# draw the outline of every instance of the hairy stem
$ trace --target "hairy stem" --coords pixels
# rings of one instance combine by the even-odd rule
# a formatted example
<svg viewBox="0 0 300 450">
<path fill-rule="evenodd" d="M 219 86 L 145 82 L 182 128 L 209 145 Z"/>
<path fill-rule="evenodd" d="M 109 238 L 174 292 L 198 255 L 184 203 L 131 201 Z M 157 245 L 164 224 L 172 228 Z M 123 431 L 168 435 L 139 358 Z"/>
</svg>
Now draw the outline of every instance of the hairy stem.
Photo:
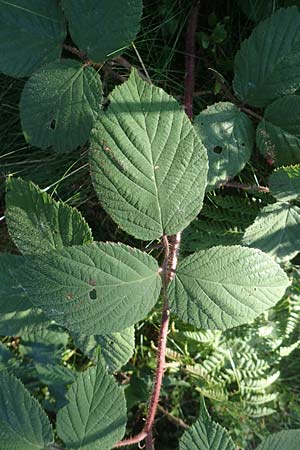
<svg viewBox="0 0 300 450">
<path fill-rule="evenodd" d="M 271 192 L 270 191 L 269 187 L 257 185 L 246 185 L 236 182 L 227 182 L 222 185 L 222 187 L 224 187 L 235 188 L 245 190 L 252 190 L 267 193 Z"/>
<path fill-rule="evenodd" d="M 184 99 L 183 103 L 184 103 L 185 110 L 189 118 L 191 119 L 193 115 L 193 97 L 195 85 L 195 36 L 200 5 L 200 1 L 195 1 L 190 11 L 187 27 L 185 43 L 185 48 L 186 54 L 185 61 L 185 65 L 186 75 L 185 73 Z"/>
</svg>

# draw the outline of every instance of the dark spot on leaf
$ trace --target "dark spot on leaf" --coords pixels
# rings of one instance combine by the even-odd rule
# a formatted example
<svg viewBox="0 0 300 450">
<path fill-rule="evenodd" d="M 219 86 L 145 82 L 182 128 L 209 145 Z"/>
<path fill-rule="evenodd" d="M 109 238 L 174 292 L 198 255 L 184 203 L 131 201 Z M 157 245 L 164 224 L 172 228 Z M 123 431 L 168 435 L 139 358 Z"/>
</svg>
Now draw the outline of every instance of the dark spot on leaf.
<svg viewBox="0 0 300 450">
<path fill-rule="evenodd" d="M 223 150 L 224 149 L 220 146 L 217 146 L 213 148 L 213 152 L 217 154 L 221 154 Z"/>
<path fill-rule="evenodd" d="M 91 300 L 96 300 L 97 296 L 97 292 L 96 289 L 94 289 L 89 292 L 89 296 Z"/>
<path fill-rule="evenodd" d="M 245 144 L 244 141 L 243 143 L 242 141 L 241 146 L 243 146 L 244 148 Z"/>
<path fill-rule="evenodd" d="M 200 125 L 203 126 L 204 124 L 205 123 L 201 122 Z"/>
<path fill-rule="evenodd" d="M 90 278 L 89 283 L 91 286 L 96 286 L 97 282 L 96 284 L 96 280 L 92 279 L 91 280 Z"/>
<path fill-rule="evenodd" d="M 50 129 L 55 130 L 56 124 L 56 120 L 54 119 L 52 119 L 50 123 Z"/>
</svg>

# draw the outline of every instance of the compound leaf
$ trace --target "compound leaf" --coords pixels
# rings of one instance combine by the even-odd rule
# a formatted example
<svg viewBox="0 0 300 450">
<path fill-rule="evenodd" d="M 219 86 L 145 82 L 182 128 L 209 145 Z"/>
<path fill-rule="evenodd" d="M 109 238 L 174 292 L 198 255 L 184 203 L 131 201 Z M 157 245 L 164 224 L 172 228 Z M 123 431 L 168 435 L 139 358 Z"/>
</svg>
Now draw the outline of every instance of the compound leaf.
<svg viewBox="0 0 300 450">
<path fill-rule="evenodd" d="M 274 204 L 268 205 L 262 209 L 253 224 L 247 228 L 243 238 L 243 244 L 252 247 L 258 248 L 274 257 L 277 261 L 282 262 L 292 259 L 300 250 L 300 208 L 287 202 L 279 202 Z"/>
<path fill-rule="evenodd" d="M 276 166 L 289 164 L 293 164 L 300 161 L 300 96 L 296 95 L 289 95 L 275 101 L 266 108 L 263 119 L 257 128 L 257 142 L 260 152 L 273 160 Z"/>
<path fill-rule="evenodd" d="M 9 232 L 14 242 L 22 253 L 43 253 L 55 249 L 60 249 L 65 246 L 85 244 L 92 241 L 92 236 L 90 228 L 78 210 L 60 202 L 56 202 L 51 196 L 39 189 L 35 184 L 25 181 L 20 178 L 9 178 L 7 183 L 6 206 L 6 218 Z"/>
<path fill-rule="evenodd" d="M 14 77 L 23 77 L 28 76 L 38 68 L 43 65 L 53 61 L 59 60 L 61 54 L 63 41 L 66 35 L 66 28 L 64 18 L 57 1 L 49 0 L 37 1 L 35 0 L 0 0 L 0 70 L 7 75 Z"/>
<path fill-rule="evenodd" d="M 16 311 L 21 311 L 29 308 L 31 304 L 28 299 L 25 292 L 17 281 L 15 277 L 15 272 L 20 265 L 23 261 L 22 257 L 10 254 L 4 253 L 0 253 L 0 272 L 1 276 L 0 291 L 0 315 Z"/>
<path fill-rule="evenodd" d="M 121 331 L 104 336 L 98 335 L 90 336 L 86 336 L 79 334 L 73 334 L 74 342 L 79 349 L 91 359 L 97 359 L 97 349 L 99 345 L 101 349 L 101 354 L 108 368 L 112 372 L 118 370 L 129 360 L 133 353 L 135 344 L 134 333 L 134 328 L 133 326 Z"/>
<path fill-rule="evenodd" d="M 196 216 L 201 208 L 207 179 L 207 157 L 205 149 L 187 116 L 175 100 L 161 89 L 142 81 L 134 69 L 127 81 L 112 92 L 108 109 L 100 115 L 92 134 L 90 158 L 91 162 L 91 173 L 95 189 L 104 208 L 117 224 L 127 232 L 138 238 L 146 240 L 156 239 L 165 234 L 172 235 L 186 227 Z"/>
<path fill-rule="evenodd" d="M 234 444 L 230 437 L 227 433 L 225 429 L 218 424 L 208 418 L 204 419 L 205 418 L 201 417 L 189 429 L 185 431 L 180 440 L 179 445 L 179 450 L 235 450 Z"/>
<path fill-rule="evenodd" d="M 5 371 L 0 371 L 0 445 L 2 450 L 41 450 L 52 444 L 54 439 L 52 429 L 48 418 L 40 406 L 37 400 L 33 398 L 20 381 L 12 375 Z"/>
<path fill-rule="evenodd" d="M 199 328 L 222 330 L 243 324 L 252 320 L 265 310 L 276 304 L 283 295 L 289 283 L 286 274 L 272 258 L 258 250 L 250 249 L 239 246 L 230 246 L 226 247 L 218 246 L 210 249 L 198 252 L 182 260 L 178 265 L 175 277 L 169 287 L 169 294 L 171 310 L 183 320 Z"/>
<path fill-rule="evenodd" d="M 26 262 L 17 273 L 18 278 L 35 306 L 41 308 L 47 315 L 58 323 L 73 331 L 89 335 L 93 334 L 103 335 L 122 330 L 144 318 L 157 301 L 161 286 L 161 279 L 156 261 L 149 255 L 121 244 L 107 243 L 95 243 L 82 246 L 75 246 L 69 247 L 42 255 L 31 255 L 26 257 Z"/>
<path fill-rule="evenodd" d="M 57 431 L 59 436 L 64 442 L 67 448 L 85 450 L 110 450 L 124 435 L 127 416 L 124 392 L 122 388 L 118 386 L 113 376 L 106 373 L 104 366 L 100 360 L 95 367 L 90 368 L 84 372 L 80 373 L 67 394 L 68 404 L 58 412 L 57 419 Z"/>
<path fill-rule="evenodd" d="M 130 46 L 136 35 L 139 29 L 139 25 L 142 13 L 142 0 L 71 0 L 63 0 L 63 7 L 73 41 L 93 60 L 98 62 L 102 62 L 107 59 L 122 53 L 126 47 Z"/>
<path fill-rule="evenodd" d="M 210 190 L 227 181 L 243 169 L 248 160 L 250 159 L 254 143 L 255 134 L 253 125 L 250 119 L 233 104 L 229 102 L 221 102 L 210 106 L 199 114 L 195 119 L 195 127 L 203 143 L 208 151 L 209 166 L 207 190 Z"/>
<path fill-rule="evenodd" d="M 295 165 L 293 166 L 281 167 L 273 172 L 270 177 L 269 182 L 270 190 L 272 195 L 281 201 L 287 201 L 295 199 L 300 196 L 300 165 Z"/>
<path fill-rule="evenodd" d="M 300 430 L 285 430 L 278 433 L 273 434 L 265 439 L 257 448 L 257 450 L 298 450 L 299 448 L 300 434 Z"/>
<path fill-rule="evenodd" d="M 280 9 L 269 18 L 259 24 L 254 30 L 248 39 L 243 42 L 239 51 L 237 52 L 234 63 L 235 75 L 233 84 L 237 96 L 244 102 L 256 107 L 264 107 L 277 98 L 289 94 L 293 94 L 300 86 L 300 15 L 296 7 L 292 7 L 285 9 Z"/>
<path fill-rule="evenodd" d="M 27 141 L 32 144 L 43 149 L 52 147 L 58 152 L 68 152 L 83 144 L 88 140 L 91 129 L 100 109 L 102 86 L 98 73 L 92 68 L 73 60 L 63 60 L 59 63 L 53 63 L 43 67 L 33 74 L 26 84 L 22 93 L 20 104 L 20 113 L 23 132 Z"/>
</svg>

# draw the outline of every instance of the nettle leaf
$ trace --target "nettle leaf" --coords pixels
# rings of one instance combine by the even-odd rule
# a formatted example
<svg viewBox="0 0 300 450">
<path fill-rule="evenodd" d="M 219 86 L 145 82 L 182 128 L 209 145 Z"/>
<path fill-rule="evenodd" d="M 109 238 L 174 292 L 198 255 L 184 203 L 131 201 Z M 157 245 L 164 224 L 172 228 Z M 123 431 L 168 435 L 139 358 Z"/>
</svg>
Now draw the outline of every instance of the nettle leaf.
<svg viewBox="0 0 300 450">
<path fill-rule="evenodd" d="M 15 272 L 20 265 L 23 261 L 22 257 L 10 254 L 4 253 L 0 253 L 0 272 L 1 276 L 0 289 L 0 314 L 4 314 L 16 311 L 21 311 L 26 309 L 30 307 L 31 305 L 26 294 L 19 283 L 17 281 L 15 277 Z"/>
<path fill-rule="evenodd" d="M 243 169 L 245 165 L 250 158 L 254 144 L 255 134 L 253 125 L 250 119 L 233 104 L 229 102 L 220 102 L 208 107 L 197 116 L 194 123 L 195 128 L 208 151 L 209 166 L 207 190 L 210 190 L 227 181 Z"/>
<path fill-rule="evenodd" d="M 172 235 L 186 227 L 197 215 L 201 208 L 207 179 L 207 158 L 206 151 L 186 114 L 176 101 L 161 89 L 142 81 L 134 69 L 128 80 L 112 92 L 108 109 L 100 115 L 92 134 L 90 155 L 92 180 L 96 191 L 105 210 L 120 227 L 137 238 L 148 240 L 160 238 L 164 234 Z"/>
<path fill-rule="evenodd" d="M 29 330 L 35 330 L 45 326 L 46 324 L 50 324 L 49 320 L 42 311 L 36 308 L 29 308 L 23 311 L 12 312 L 4 314 L 0 314 L 0 336 L 20 336 L 24 331 Z"/>
<path fill-rule="evenodd" d="M 45 448 L 52 444 L 54 439 L 52 429 L 48 418 L 40 406 L 37 400 L 33 398 L 20 381 L 8 372 L 2 371 L 0 374 L 0 442 L 1 450 L 40 450 Z"/>
<path fill-rule="evenodd" d="M 9 178 L 7 182 L 6 207 L 6 219 L 10 235 L 14 242 L 23 253 L 43 253 L 55 249 L 60 249 L 65 246 L 85 244 L 92 241 L 92 234 L 88 225 L 78 210 L 60 202 L 56 202 L 51 196 L 41 190 L 34 183 L 25 181 L 20 178 Z"/>
<path fill-rule="evenodd" d="M 58 323 L 73 331 L 88 335 L 96 334 L 102 335 L 120 331 L 144 318 L 157 301 L 160 292 L 161 282 L 158 265 L 154 258 L 140 251 L 121 244 L 107 243 L 95 243 L 82 246 L 73 246 L 42 255 L 31 255 L 24 258 L 26 262 L 17 273 L 18 278 L 35 306 L 41 308 L 47 315 Z"/>
<path fill-rule="evenodd" d="M 91 129 L 100 109 L 102 94 L 102 84 L 98 73 L 91 67 L 87 67 L 77 61 L 65 59 L 58 63 L 53 63 L 43 67 L 33 74 L 26 84 L 22 93 L 20 104 L 21 123 L 24 135 L 28 142 L 43 149 L 52 147 L 58 152 L 68 152 L 83 144 L 88 140 Z"/>
<path fill-rule="evenodd" d="M 269 182 L 270 190 L 272 195 L 277 199 L 281 201 L 287 201 L 295 199 L 300 196 L 300 165 L 295 165 L 293 166 L 281 167 L 273 172 L 270 177 Z"/>
<path fill-rule="evenodd" d="M 107 373 L 103 365 L 100 360 L 95 367 L 90 368 L 84 372 L 79 374 L 76 380 L 68 391 L 67 398 L 70 403 L 59 411 L 57 417 L 57 432 L 59 436 L 64 442 L 67 448 L 85 450 L 110 450 L 124 435 L 127 417 L 124 391 L 117 383 L 113 376 Z"/>
<path fill-rule="evenodd" d="M 201 412 L 199 419 L 188 429 L 184 433 L 181 437 L 179 443 L 179 450 L 235 450 L 235 445 L 225 429 L 218 424 L 211 420 L 207 413 Z"/>
<path fill-rule="evenodd" d="M 292 259 L 300 250 L 300 208 L 287 202 L 278 202 L 262 208 L 254 223 L 247 228 L 242 241 L 244 245 L 258 248 L 274 257 L 277 261 L 282 262 Z"/>
<path fill-rule="evenodd" d="M 300 430 L 285 430 L 278 433 L 273 434 L 264 440 L 257 448 L 257 450 L 299 450 L 300 434 Z"/>
<path fill-rule="evenodd" d="M 264 118 L 259 124 L 257 128 L 257 144 L 260 151 L 263 155 L 273 159 L 276 166 L 288 164 L 293 164 L 300 161 L 300 96 L 296 95 L 290 95 L 277 100 L 267 107 L 264 114 Z"/>
<path fill-rule="evenodd" d="M 239 246 L 230 246 L 226 247 L 218 246 L 210 249 L 198 252 L 182 260 L 178 265 L 173 282 L 169 286 L 170 309 L 183 320 L 199 328 L 224 330 L 251 321 L 265 310 L 275 305 L 283 295 L 290 282 L 285 273 L 273 259 L 258 250 L 250 249 Z"/>
<path fill-rule="evenodd" d="M 241 48 L 237 53 L 235 58 L 234 65 L 235 75 L 233 83 L 234 89 L 238 97 L 244 102 L 256 107 L 264 107 L 277 98 L 289 94 L 293 94 L 300 86 L 300 15 L 296 7 L 292 7 L 285 9 L 280 9 L 269 18 L 259 24 L 254 30 L 249 38 L 242 43 Z"/>
<path fill-rule="evenodd" d="M 62 44 L 66 35 L 66 28 L 64 18 L 58 2 L 51 0 L 36 1 L 34 0 L 1 0 L 0 15 L 0 71 L 12 77 L 23 77 L 28 76 L 38 68 L 44 64 L 54 61 L 59 60 L 62 49 Z"/>
<path fill-rule="evenodd" d="M 121 331 L 104 336 L 98 335 L 90 336 L 86 336 L 79 334 L 73 334 L 74 343 L 80 350 L 90 358 L 94 360 L 97 358 L 97 350 L 100 345 L 101 354 L 108 368 L 112 372 L 118 370 L 130 359 L 133 354 L 135 345 L 134 330 L 133 326 Z"/>
<path fill-rule="evenodd" d="M 93 60 L 98 62 L 102 62 L 123 52 L 126 47 L 130 46 L 136 35 L 139 30 L 139 26 L 142 13 L 142 0 L 102 0 L 62 0 L 65 15 L 67 19 L 71 36 L 74 42 Z"/>
</svg>

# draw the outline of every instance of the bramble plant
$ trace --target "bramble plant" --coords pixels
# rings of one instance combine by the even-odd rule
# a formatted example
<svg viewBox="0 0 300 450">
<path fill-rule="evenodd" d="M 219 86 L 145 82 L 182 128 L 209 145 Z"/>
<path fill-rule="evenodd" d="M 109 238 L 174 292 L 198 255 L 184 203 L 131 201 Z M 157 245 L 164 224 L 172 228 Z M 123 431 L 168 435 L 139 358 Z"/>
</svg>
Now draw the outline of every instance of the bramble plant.
<svg viewBox="0 0 300 450">
<path fill-rule="evenodd" d="M 300 140 L 299 124 L 283 111 L 299 108 L 300 72 L 296 62 L 300 57 L 300 15 L 296 8 L 281 9 L 256 27 L 235 57 L 234 99 L 207 107 L 191 123 L 192 107 L 187 96 L 184 111 L 174 98 L 132 69 L 128 79 L 114 89 L 102 106 L 102 84 L 98 73 L 107 61 L 121 53 L 137 35 L 142 11 L 142 0 L 115 1 L 77 0 L 48 1 L 15 0 L 0 3 L 1 34 L 7 38 L 0 45 L 0 69 L 10 76 L 29 77 L 21 97 L 20 110 L 23 131 L 28 142 L 44 149 L 51 147 L 58 152 L 70 151 L 89 140 L 90 176 L 102 207 L 121 229 L 138 240 L 153 241 L 163 249 L 163 255 L 158 257 L 121 243 L 94 241 L 91 230 L 79 211 L 55 200 L 37 186 L 20 178 L 8 177 L 5 216 L 10 236 L 22 255 L 0 254 L 1 275 L 0 333 L 9 336 L 22 334 L 24 341 L 49 342 L 53 354 L 51 362 L 44 364 L 43 352 L 49 352 L 43 344 L 39 350 L 33 346 L 23 351 L 39 354 L 35 369 L 43 383 L 49 387 L 70 385 L 65 399 L 59 397 L 55 433 L 45 412 L 18 378 L 18 364 L 3 344 L 0 349 L 6 370 L 0 371 L 0 449 L 113 449 L 145 442 L 146 450 L 154 449 L 153 428 L 164 374 L 170 315 L 176 316 L 196 330 L 225 330 L 250 322 L 279 302 L 291 282 L 279 263 L 288 261 L 300 251 L 299 169 L 300 156 L 294 145 Z M 235 245 L 213 245 L 184 257 L 180 255 L 181 232 L 196 220 L 202 208 L 205 193 L 218 188 L 241 171 L 250 158 L 255 141 L 255 128 L 250 117 L 260 121 L 256 130 L 256 141 L 260 151 L 279 166 L 270 179 L 270 187 L 256 188 L 269 193 L 269 204 L 261 209 L 253 224 L 247 223 L 245 233 Z M 157 362 L 143 429 L 136 435 L 124 438 L 127 416 L 125 393 L 113 374 L 127 362 L 134 350 L 134 325 L 146 317 L 157 303 L 161 309 L 161 322 L 157 347 Z M 198 421 L 180 437 L 179 450 L 235 450 L 235 445 L 225 430 L 211 419 L 202 401 Z M 93 365 L 78 374 L 58 364 L 56 355 L 68 340 L 68 330 L 76 346 L 92 359 Z M 259 445 L 258 450 L 297 450 L 300 430 L 290 430 L 271 435 Z M 60 58 L 62 50 L 80 59 Z"/>
</svg>

